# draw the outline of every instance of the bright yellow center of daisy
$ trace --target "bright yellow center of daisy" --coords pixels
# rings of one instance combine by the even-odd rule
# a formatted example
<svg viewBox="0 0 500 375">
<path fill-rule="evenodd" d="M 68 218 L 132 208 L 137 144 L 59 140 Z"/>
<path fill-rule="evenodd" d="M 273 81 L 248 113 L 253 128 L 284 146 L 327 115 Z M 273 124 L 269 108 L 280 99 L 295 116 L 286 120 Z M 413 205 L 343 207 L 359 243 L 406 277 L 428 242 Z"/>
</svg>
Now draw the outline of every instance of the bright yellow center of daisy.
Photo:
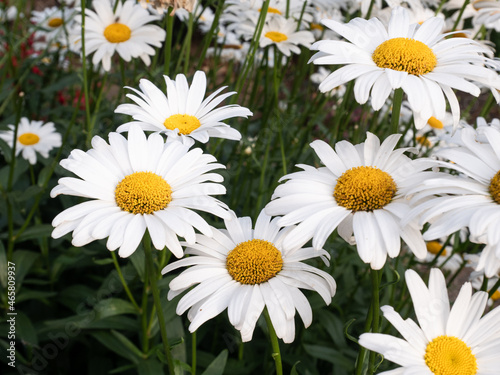
<svg viewBox="0 0 500 375">
<path fill-rule="evenodd" d="M 430 147 L 431 145 L 431 143 L 426 136 L 416 136 L 416 142 L 425 147 Z"/>
<path fill-rule="evenodd" d="M 282 13 L 281 11 L 277 9 L 272 7 L 268 7 L 267 13 L 270 13 L 277 14 L 281 15 Z M 259 12 L 261 12 L 261 10 L 263 9 L 259 8 Z"/>
<path fill-rule="evenodd" d="M 428 123 L 432 128 L 437 129 L 443 129 L 444 126 L 442 122 L 433 116 L 429 118 Z"/>
<path fill-rule="evenodd" d="M 317 30 L 321 31 L 325 28 L 320 24 L 314 23 L 311 23 L 310 26 L 311 30 Z"/>
<path fill-rule="evenodd" d="M 40 138 L 37 134 L 31 133 L 24 133 L 18 137 L 18 141 L 22 144 L 26 146 L 28 146 L 36 144 L 39 142 Z"/>
<path fill-rule="evenodd" d="M 252 285 L 262 283 L 272 278 L 282 269 L 283 263 L 280 251 L 271 243 L 267 241 L 258 239 L 254 239 L 238 244 L 235 248 L 229 252 L 226 262 L 226 268 L 234 280 L 244 284 L 248 284 Z"/>
<path fill-rule="evenodd" d="M 498 171 L 492 179 L 491 179 L 489 188 L 489 192 L 492 198 L 496 203 L 500 204 L 500 171 Z"/>
<path fill-rule="evenodd" d="M 104 31 L 104 37 L 111 43 L 119 43 L 124 42 L 130 39 L 131 35 L 131 29 L 126 25 L 119 23 L 113 23 L 106 27 Z"/>
<path fill-rule="evenodd" d="M 164 121 L 164 125 L 167 129 L 172 130 L 179 129 L 179 134 L 189 134 L 193 131 L 199 128 L 201 124 L 197 117 L 191 115 L 185 114 L 176 114 L 169 117 Z"/>
<path fill-rule="evenodd" d="M 349 210 L 356 211 L 371 211 L 382 208 L 390 202 L 396 193 L 397 187 L 393 179 L 389 174 L 375 167 L 367 166 L 360 166 L 349 169 L 338 178 L 334 191 L 334 197 L 338 205 L 342 206 Z"/>
<path fill-rule="evenodd" d="M 422 42 L 408 38 L 392 38 L 379 45 L 372 54 L 372 58 L 376 65 L 381 68 L 388 68 L 393 70 L 402 71 L 415 75 L 422 75 L 431 72 L 437 64 L 437 59 L 432 49 Z"/>
<path fill-rule="evenodd" d="M 156 211 L 162 210 L 169 204 L 172 199 L 172 190 L 169 184 L 160 176 L 151 172 L 134 172 L 123 179 L 115 188 L 115 199 L 118 206 L 123 210 L 135 214 L 151 214 Z"/>
<path fill-rule="evenodd" d="M 55 17 L 55 18 L 50 19 L 48 22 L 48 26 L 54 28 L 56 28 L 62 25 L 63 23 L 63 19 Z"/>
<path fill-rule="evenodd" d="M 440 251 L 442 247 L 442 244 L 437 241 L 431 241 L 426 243 L 427 250 L 431 253 L 435 255 L 437 255 Z M 447 255 L 446 254 L 446 250 L 443 250 L 441 254 L 443 256 Z"/>
<path fill-rule="evenodd" d="M 471 350 L 463 341 L 456 337 L 442 335 L 444 336 L 439 336 L 432 340 L 427 346 L 424 358 L 427 365 L 432 372 L 436 375 L 473 375 L 477 373 L 477 366 L 476 359 Z"/>
<path fill-rule="evenodd" d="M 500 299 L 500 291 L 498 290 L 496 290 L 491 296 L 490 298 L 494 301 L 496 301 Z"/>
<path fill-rule="evenodd" d="M 277 43 L 285 41 L 289 38 L 284 34 L 280 32 L 274 31 L 268 31 L 270 32 L 266 32 L 265 37 L 266 37 Z"/>
</svg>

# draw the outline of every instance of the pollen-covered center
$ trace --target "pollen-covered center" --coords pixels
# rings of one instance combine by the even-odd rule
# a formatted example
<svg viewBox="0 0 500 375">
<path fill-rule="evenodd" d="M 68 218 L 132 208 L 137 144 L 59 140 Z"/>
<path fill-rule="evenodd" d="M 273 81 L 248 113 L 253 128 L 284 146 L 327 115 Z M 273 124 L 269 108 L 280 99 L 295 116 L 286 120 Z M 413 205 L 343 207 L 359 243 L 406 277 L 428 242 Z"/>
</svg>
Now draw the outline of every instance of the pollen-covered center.
<svg viewBox="0 0 500 375">
<path fill-rule="evenodd" d="M 410 74 L 417 75 L 422 75 L 431 72 L 435 67 L 437 63 L 437 58 L 433 51 L 424 43 L 413 39 L 399 37 L 401 38 L 393 38 L 386 41 L 379 45 L 372 54 L 372 58 L 376 65 L 381 68 L 387 68 L 399 71 L 404 71 Z"/>
<path fill-rule="evenodd" d="M 179 134 L 189 134 L 193 131 L 199 128 L 201 124 L 198 118 L 194 116 L 186 114 L 176 114 L 169 117 L 164 121 L 164 125 L 167 129 L 172 130 L 179 129 Z"/>
<path fill-rule="evenodd" d="M 113 23 L 106 27 L 104 31 L 104 37 L 111 43 L 119 43 L 124 42 L 130 39 L 131 35 L 131 29 L 127 25 L 120 23 Z"/>
<path fill-rule="evenodd" d="M 244 284 L 259 284 L 269 280 L 277 274 L 282 268 L 283 264 L 283 260 L 281 256 L 281 252 L 271 243 L 267 241 L 258 239 L 254 239 L 238 244 L 235 248 L 229 252 L 226 262 L 226 268 L 234 280 Z"/>
<path fill-rule="evenodd" d="M 344 172 L 337 180 L 333 195 L 338 205 L 342 206 L 349 210 L 355 211 L 372 211 L 383 207 L 391 202 L 397 191 L 397 185 L 389 174 L 375 167 L 367 166 L 358 166 L 350 169 Z"/>
<path fill-rule="evenodd" d="M 22 144 L 26 146 L 28 146 L 36 144 L 39 142 L 40 138 L 37 134 L 31 133 L 28 132 L 23 134 L 18 137 L 18 141 Z"/>
<path fill-rule="evenodd" d="M 500 171 L 498 171 L 492 179 L 491 179 L 489 188 L 489 192 L 493 200 L 498 204 L 500 204 Z"/>
<path fill-rule="evenodd" d="M 48 26 L 54 28 L 56 28 L 62 25 L 63 24 L 63 20 L 62 18 L 54 17 L 48 21 Z"/>
<path fill-rule="evenodd" d="M 280 32 L 276 31 L 268 31 L 270 32 L 266 32 L 264 36 L 267 38 L 268 38 L 277 43 L 285 41 L 289 38 L 284 34 Z"/>
<path fill-rule="evenodd" d="M 123 179 L 115 188 L 115 199 L 118 206 L 123 210 L 135 214 L 150 214 L 163 209 L 172 201 L 172 190 L 169 184 L 160 176 L 151 172 L 134 172 Z"/>
<path fill-rule="evenodd" d="M 443 247 L 441 243 L 437 241 L 430 241 L 426 243 L 427 250 L 432 254 L 436 255 L 440 252 L 442 248 Z M 447 254 L 446 250 L 444 248 L 442 252 L 441 252 L 441 256 L 446 256 Z"/>
<path fill-rule="evenodd" d="M 424 358 L 427 365 L 434 375 L 473 375 L 477 374 L 477 366 L 476 359 L 470 348 L 460 339 L 456 337 L 443 335 L 435 338 L 427 345 L 426 352 Z"/>
<path fill-rule="evenodd" d="M 267 13 L 277 14 L 281 15 L 282 13 L 279 9 L 271 7 L 268 7 Z M 261 12 L 262 8 L 258 8 L 260 9 L 257 11 Z"/>
<path fill-rule="evenodd" d="M 428 119 L 428 122 L 427 122 L 432 128 L 437 129 L 443 129 L 444 126 L 442 122 L 436 118 L 432 116 Z"/>
</svg>

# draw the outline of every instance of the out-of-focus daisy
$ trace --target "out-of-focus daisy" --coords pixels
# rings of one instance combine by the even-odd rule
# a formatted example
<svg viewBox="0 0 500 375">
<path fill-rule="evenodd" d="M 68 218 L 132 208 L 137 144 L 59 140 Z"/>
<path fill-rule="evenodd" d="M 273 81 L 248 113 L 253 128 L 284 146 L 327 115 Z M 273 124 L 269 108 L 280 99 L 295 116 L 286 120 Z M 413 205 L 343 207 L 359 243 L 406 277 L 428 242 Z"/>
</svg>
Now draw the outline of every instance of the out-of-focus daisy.
<svg viewBox="0 0 500 375">
<path fill-rule="evenodd" d="M 216 108 L 222 101 L 237 92 L 230 92 L 217 96 L 225 87 L 219 88 L 204 100 L 207 83 L 206 76 L 203 71 L 196 71 L 190 88 L 186 78 L 182 73 L 177 75 L 175 81 L 171 80 L 168 76 L 164 76 L 167 88 L 166 94 L 148 80 L 141 78 L 139 86 L 141 91 L 131 88 L 137 95 L 127 94 L 137 104 L 120 104 L 114 112 L 132 116 L 136 121 L 119 126 L 117 132 L 127 131 L 132 124 L 136 123 L 144 130 L 149 131 L 164 132 L 172 136 L 190 137 L 206 144 L 210 137 L 224 138 L 234 140 L 241 140 L 241 133 L 221 121 L 235 117 L 247 117 L 253 115 L 248 109 L 235 104 Z"/>
<path fill-rule="evenodd" d="M 35 39 L 40 38 L 44 38 L 47 43 L 68 39 L 66 35 L 69 31 L 70 25 L 73 20 L 75 13 L 74 9 L 65 7 L 55 7 L 48 7 L 40 11 L 33 11 L 30 19 L 36 28 L 34 35 Z M 67 42 L 63 44 L 67 46 Z"/>
<path fill-rule="evenodd" d="M 123 3 L 119 1 L 115 11 L 113 11 L 113 5 L 107 0 L 94 0 L 92 4 L 95 10 L 85 9 L 85 39 L 86 55 L 94 54 L 92 60 L 94 66 L 101 62 L 104 70 L 109 71 L 111 67 L 111 57 L 116 53 L 127 62 L 134 58 L 140 57 L 148 67 L 151 61 L 150 57 L 156 53 L 153 47 L 160 47 L 165 39 L 166 33 L 161 27 L 147 23 L 158 20 L 158 16 L 151 15 L 133 0 L 127 0 Z M 80 47 L 82 38 L 79 34 L 75 34 L 75 43 Z M 76 17 L 76 21 L 81 22 L 80 17 Z"/>
<path fill-rule="evenodd" d="M 418 216 L 420 226 L 429 221 L 430 226 L 423 236 L 427 241 L 449 235 L 464 227 L 469 227 L 472 241 L 488 244 L 482 254 L 483 260 L 479 263 L 484 266 L 488 264 L 496 264 L 485 260 L 495 255 L 500 261 L 500 130 L 490 126 L 482 126 L 477 130 L 477 134 L 481 134 L 487 139 L 489 143 L 480 143 L 476 141 L 476 131 L 469 127 L 461 130 L 461 139 L 463 146 L 442 148 L 433 153 L 440 159 L 435 161 L 436 165 L 459 172 L 458 176 L 445 173 L 437 173 L 431 178 L 424 180 L 416 185 L 413 190 L 415 207 L 409 215 L 409 219 Z M 489 277 L 494 270 L 489 267 L 485 275 Z"/>
<path fill-rule="evenodd" d="M 293 342 L 295 335 L 294 319 L 296 310 L 307 328 L 312 323 L 312 310 L 307 299 L 299 288 L 317 291 L 328 305 L 336 292 L 336 283 L 328 273 L 301 262 L 319 256 L 326 262 L 330 255 L 324 250 L 317 251 L 311 248 L 294 247 L 284 251 L 282 243 L 288 232 L 289 228 L 280 230 L 276 223 L 277 218 L 272 219 L 262 211 L 253 230 L 251 219 L 247 217 L 225 220 L 226 231 L 213 228 L 213 239 L 203 235 L 196 235 L 196 244 L 187 247 L 186 254 L 191 254 L 187 258 L 174 262 L 163 269 L 163 275 L 181 267 L 191 266 L 170 282 L 169 287 L 168 300 L 187 290 L 191 290 L 181 298 L 177 306 L 177 314 L 181 315 L 188 309 L 188 318 L 191 322 L 189 329 L 192 333 L 203 323 L 219 314 L 227 308 L 230 323 L 240 332 L 244 342 L 251 341 L 256 322 L 266 306 L 277 335 L 286 343 Z"/>
<path fill-rule="evenodd" d="M 183 251 L 177 236 L 183 237 L 191 245 L 195 240 L 195 228 L 207 236 L 212 236 L 212 230 L 203 218 L 193 210 L 204 211 L 226 219 L 229 215 L 226 206 L 210 195 L 225 194 L 225 187 L 218 183 L 224 179 L 218 173 L 207 173 L 222 167 L 212 155 L 204 154 L 200 148 L 191 149 L 180 142 L 165 142 L 160 134 L 154 133 L 147 138 L 138 125 L 129 129 L 128 140 L 121 135 L 113 132 L 109 134 L 109 144 L 97 135 L 92 140 L 93 148 L 86 152 L 74 149 L 68 158 L 61 161 L 62 166 L 80 178 L 62 177 L 51 192 L 51 197 L 63 194 L 83 197 L 92 199 L 64 210 L 54 218 L 52 237 L 57 238 L 73 231 L 72 245 L 83 246 L 92 241 L 108 237 L 106 248 L 113 251 L 119 248 L 119 255 L 126 258 L 135 251 L 147 229 L 155 248 L 161 250 L 166 246 L 176 257 L 182 257 Z"/>
<path fill-rule="evenodd" d="M 310 78 L 311 82 L 312 82 L 318 85 L 330 74 L 331 74 L 331 71 L 323 67 L 319 67 L 318 71 L 315 73 L 311 74 Z M 337 87 L 326 93 L 328 95 L 333 96 L 337 96 L 338 98 L 337 103 L 341 102 L 346 90 L 346 89 L 345 85 L 340 85 L 342 86 Z"/>
<path fill-rule="evenodd" d="M 484 273 L 475 271 L 470 274 L 469 279 L 472 285 L 472 289 L 479 290 L 483 287 L 484 279 Z M 489 294 L 497 283 L 499 279 L 498 275 L 488 278 L 486 285 L 486 290 Z M 499 289 L 494 290 L 491 296 L 488 300 L 488 306 L 492 306 L 495 303 L 500 300 L 500 287 Z"/>
<path fill-rule="evenodd" d="M 380 109 L 394 89 L 402 88 L 406 94 L 413 113 L 417 129 L 422 128 L 431 116 L 443 118 L 446 110 L 446 98 L 450 106 L 454 119 L 454 124 L 457 125 L 460 117 L 460 107 L 453 88 L 477 96 L 481 93 L 479 85 L 490 88 L 498 102 L 500 97 L 497 91 L 500 87 L 500 79 L 495 70 L 489 67 L 494 66 L 493 60 L 489 58 L 493 53 L 490 49 L 471 39 L 458 37 L 445 39 L 448 34 L 442 34 L 444 23 L 443 18 L 434 17 L 427 20 L 421 25 L 410 24 L 408 12 L 405 8 L 397 7 L 393 9 L 387 30 L 376 17 L 369 20 L 355 18 L 345 25 L 333 20 L 323 20 L 324 24 L 344 37 L 348 41 L 323 40 L 313 44 L 312 49 L 319 50 L 310 60 L 316 64 L 344 64 L 320 84 L 320 90 L 324 92 L 355 79 L 354 92 L 356 101 L 363 105 L 371 96 L 371 104 L 374 110 Z"/>
<path fill-rule="evenodd" d="M 36 153 L 39 153 L 42 157 L 47 158 L 49 155 L 49 151 L 56 147 L 60 147 L 62 143 L 61 135 L 57 132 L 52 122 L 45 123 L 42 121 L 30 121 L 27 117 L 22 117 L 18 125 L 16 145 L 16 156 L 22 153 L 22 157 L 30 162 L 30 164 L 36 164 L 37 158 Z M 0 132 L 0 138 L 7 142 L 10 147 L 13 147 L 13 142 L 15 126 L 13 125 L 7 125 L 12 130 Z"/>
<path fill-rule="evenodd" d="M 424 164 L 413 161 L 403 154 L 407 149 L 394 149 L 401 135 L 391 135 L 381 144 L 375 135 L 368 133 L 366 141 L 356 146 L 346 141 L 338 142 L 335 146 L 335 151 L 325 142 L 318 140 L 310 144 L 325 166 L 318 169 L 307 165 L 297 165 L 304 170 L 281 177 L 288 182 L 277 187 L 270 202 L 266 207 L 266 213 L 273 215 L 284 215 L 278 222 L 281 227 L 300 223 L 287 237 L 284 242 L 285 248 L 301 246 L 311 239 L 314 249 L 322 248 L 330 234 L 336 229 L 341 237 L 352 244 L 356 243 L 360 258 L 374 269 L 382 269 L 387 256 L 396 257 L 400 251 L 400 239 L 404 241 L 418 258 L 423 259 L 427 253 L 425 244 L 416 221 L 402 226 L 401 221 L 411 209 L 405 196 L 407 191 L 420 177 Z"/>
<path fill-rule="evenodd" d="M 484 25 L 485 28 L 491 29 L 500 30 L 500 1 L 496 0 L 482 0 L 478 1 L 474 1 L 472 5 L 477 12 L 474 16 L 473 21 L 474 25 L 479 26 Z"/>
<path fill-rule="evenodd" d="M 453 254 L 453 246 L 449 245 L 444 246 L 444 242 L 438 241 L 427 241 L 426 244 L 427 250 L 428 252 L 424 262 L 431 262 L 436 259 L 435 265 L 441 269 L 454 273 L 459 270 L 461 266 L 464 262 L 463 258 L 458 254 Z"/>
<path fill-rule="evenodd" d="M 172 6 L 172 11 L 170 15 L 172 16 L 178 9 L 184 9 L 189 12 L 192 12 L 196 0 L 138 0 L 143 8 L 150 6 L 154 9 L 161 15 Z"/>
<path fill-rule="evenodd" d="M 445 278 L 439 269 L 431 269 L 428 288 L 418 274 L 412 270 L 406 271 L 405 275 L 419 325 L 410 318 L 404 320 L 391 306 L 382 306 L 383 315 L 399 332 L 404 338 L 398 338 L 388 334 L 368 333 L 360 335 L 359 344 L 369 349 L 382 354 L 384 358 L 401 366 L 395 370 L 379 373 L 387 374 L 449 375 L 453 374 L 468 375 L 498 375 L 498 364 L 500 360 L 500 309 L 493 310 L 481 317 L 485 309 L 488 297 L 486 292 L 477 292 L 472 294 L 472 285 L 468 282 L 463 285 L 451 309 L 448 297 Z"/>
<path fill-rule="evenodd" d="M 279 16 L 271 19 L 264 25 L 260 40 L 260 47 L 264 48 L 270 45 L 274 45 L 286 56 L 290 56 L 291 53 L 300 54 L 300 45 L 309 48 L 314 41 L 314 35 L 308 30 L 297 31 L 297 26 L 296 21 Z"/>
</svg>

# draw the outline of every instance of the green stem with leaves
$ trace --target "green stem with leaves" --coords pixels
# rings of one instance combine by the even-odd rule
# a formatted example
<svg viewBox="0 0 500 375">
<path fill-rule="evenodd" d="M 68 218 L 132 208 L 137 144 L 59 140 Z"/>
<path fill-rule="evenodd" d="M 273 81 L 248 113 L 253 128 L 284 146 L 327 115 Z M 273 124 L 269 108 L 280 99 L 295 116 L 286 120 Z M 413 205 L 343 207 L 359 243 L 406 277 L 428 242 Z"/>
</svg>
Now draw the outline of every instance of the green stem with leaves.
<svg viewBox="0 0 500 375">
<path fill-rule="evenodd" d="M 268 329 L 272 347 L 272 356 L 274 360 L 276 368 L 276 375 L 283 375 L 282 363 L 280 351 L 278 338 L 276 334 L 275 330 L 268 312 L 267 308 L 264 309 L 264 314 Z"/>
</svg>

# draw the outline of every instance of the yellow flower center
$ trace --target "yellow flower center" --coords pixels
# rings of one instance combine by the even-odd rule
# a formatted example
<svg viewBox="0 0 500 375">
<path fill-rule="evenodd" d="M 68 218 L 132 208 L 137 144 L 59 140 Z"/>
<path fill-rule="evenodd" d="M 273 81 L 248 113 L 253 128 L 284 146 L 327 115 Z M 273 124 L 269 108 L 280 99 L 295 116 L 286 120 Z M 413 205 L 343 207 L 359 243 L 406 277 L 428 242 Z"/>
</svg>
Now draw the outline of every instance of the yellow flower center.
<svg viewBox="0 0 500 375">
<path fill-rule="evenodd" d="M 282 13 L 281 11 L 277 9 L 272 7 L 268 7 L 268 9 L 267 13 L 270 13 L 277 14 L 281 15 Z M 262 8 L 258 8 L 260 9 L 257 11 L 261 12 Z"/>
<path fill-rule="evenodd" d="M 500 291 L 498 290 L 496 290 L 491 296 L 490 298 L 494 301 L 496 301 L 500 299 Z"/>
<path fill-rule="evenodd" d="M 18 141 L 22 144 L 26 146 L 28 146 L 36 144 L 39 142 L 40 138 L 37 134 L 31 133 L 24 133 L 18 137 Z"/>
<path fill-rule="evenodd" d="M 492 179 L 491 179 L 489 188 L 489 192 L 493 200 L 498 204 L 500 204 L 500 171 L 498 171 Z"/>
<path fill-rule="evenodd" d="M 437 59 L 432 49 L 422 42 L 408 38 L 392 38 L 379 45 L 372 54 L 372 58 L 376 65 L 381 68 L 388 68 L 393 70 L 402 71 L 415 75 L 422 75 L 432 71 L 437 63 Z"/>
<path fill-rule="evenodd" d="M 172 190 L 169 184 L 160 176 L 151 172 L 135 172 L 122 179 L 115 189 L 115 199 L 118 206 L 123 210 L 135 214 L 151 214 L 156 211 L 164 209 L 171 201 Z"/>
<path fill-rule="evenodd" d="M 436 375 L 473 375 L 477 374 L 477 366 L 476 359 L 471 350 L 463 341 L 456 337 L 443 335 L 435 338 L 427 345 L 426 352 L 424 358 L 427 365 L 432 372 Z"/>
<path fill-rule="evenodd" d="M 425 136 L 416 136 L 416 142 L 422 146 L 426 147 L 430 147 L 431 146 L 431 142 L 428 140 L 427 136 L 423 135 Z"/>
<path fill-rule="evenodd" d="M 444 126 L 442 122 L 433 116 L 429 118 L 428 123 L 432 128 L 437 129 L 443 129 Z"/>
<path fill-rule="evenodd" d="M 431 253 L 435 255 L 437 255 L 440 251 L 443 246 L 442 245 L 442 244 L 437 241 L 430 241 L 426 243 L 427 250 Z M 448 254 L 447 253 L 445 249 L 444 248 L 440 255 L 444 256 Z"/>
<path fill-rule="evenodd" d="M 179 134 L 189 134 L 193 131 L 199 128 L 201 124 L 197 117 L 191 115 L 185 114 L 176 114 L 171 116 L 164 121 L 164 125 L 167 129 L 172 130 L 179 129 Z"/>
<path fill-rule="evenodd" d="M 324 27 L 320 24 L 315 23 L 311 23 L 310 26 L 311 30 L 316 30 L 323 31 L 324 29 Z"/>
<path fill-rule="evenodd" d="M 350 169 L 344 172 L 338 179 L 334 191 L 334 197 L 338 205 L 342 206 L 349 210 L 355 211 L 371 211 L 382 208 L 389 203 L 395 195 L 397 190 L 397 186 L 391 176 L 387 173 L 375 167 L 367 166 L 358 166 Z"/>
<path fill-rule="evenodd" d="M 265 37 L 268 38 L 277 43 L 285 41 L 289 38 L 284 34 L 280 32 L 274 31 L 268 31 L 270 32 L 266 32 Z"/>
<path fill-rule="evenodd" d="M 283 263 L 280 251 L 271 243 L 267 241 L 258 239 L 254 239 L 238 244 L 235 248 L 229 252 L 226 262 L 226 268 L 234 280 L 244 284 L 251 284 L 249 285 L 259 284 L 267 281 L 276 275 L 282 269 Z"/>
<path fill-rule="evenodd" d="M 119 43 L 124 42 L 130 39 L 131 35 L 131 30 L 128 26 L 121 23 L 113 23 L 106 27 L 104 31 L 104 37 L 111 43 Z"/>
<path fill-rule="evenodd" d="M 54 28 L 56 28 L 62 25 L 63 23 L 63 19 L 55 17 L 55 18 L 50 19 L 48 22 L 48 26 Z"/>
</svg>

